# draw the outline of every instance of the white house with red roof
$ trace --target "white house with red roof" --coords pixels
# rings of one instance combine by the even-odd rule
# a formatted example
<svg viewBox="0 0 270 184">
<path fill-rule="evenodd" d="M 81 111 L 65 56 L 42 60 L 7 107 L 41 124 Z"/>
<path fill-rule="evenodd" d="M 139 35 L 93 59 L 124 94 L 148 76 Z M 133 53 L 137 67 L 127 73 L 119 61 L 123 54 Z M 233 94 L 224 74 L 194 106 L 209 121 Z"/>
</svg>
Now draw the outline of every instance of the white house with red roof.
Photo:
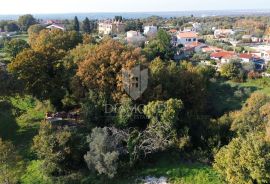
<svg viewBox="0 0 270 184">
<path fill-rule="evenodd" d="M 46 29 L 54 30 L 57 29 L 64 31 L 66 30 L 64 26 L 62 25 L 56 24 L 54 23 L 46 27 Z"/>
<path fill-rule="evenodd" d="M 247 63 L 253 61 L 253 60 L 255 57 L 251 54 L 245 53 L 241 53 L 243 54 L 239 54 L 238 57 L 243 61 L 241 62 L 246 62 Z"/>
<path fill-rule="evenodd" d="M 184 45 L 188 43 L 195 42 L 199 41 L 198 40 L 198 34 L 195 32 L 179 32 L 177 35 L 177 42 L 178 46 L 180 44 Z"/>
<path fill-rule="evenodd" d="M 220 48 L 213 46 L 207 46 L 202 48 L 202 52 L 211 53 L 216 52 L 220 52 L 224 50 L 221 48 Z"/>
<path fill-rule="evenodd" d="M 193 48 L 195 52 L 199 52 L 202 51 L 202 48 L 207 46 L 206 45 L 206 44 L 198 42 L 198 41 L 194 42 L 190 42 L 185 44 L 184 46 L 188 48 Z"/>
<path fill-rule="evenodd" d="M 224 51 L 220 51 L 222 52 L 216 52 L 211 54 L 210 57 L 210 58 L 215 60 L 219 60 L 222 62 L 220 63 L 225 63 L 230 62 L 228 61 L 232 59 L 237 56 L 235 54 L 234 52 Z"/>
</svg>

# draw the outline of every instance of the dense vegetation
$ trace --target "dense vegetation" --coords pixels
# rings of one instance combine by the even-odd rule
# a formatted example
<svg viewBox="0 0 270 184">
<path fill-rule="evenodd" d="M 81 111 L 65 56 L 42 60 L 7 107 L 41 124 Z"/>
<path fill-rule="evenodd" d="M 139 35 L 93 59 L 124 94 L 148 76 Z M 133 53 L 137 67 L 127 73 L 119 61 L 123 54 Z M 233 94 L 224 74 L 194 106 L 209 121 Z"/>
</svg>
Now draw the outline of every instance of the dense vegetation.
<svg viewBox="0 0 270 184">
<path fill-rule="evenodd" d="M 241 63 L 234 60 L 222 67 L 219 73 L 211 66 L 197 64 L 200 58 L 209 58 L 209 56 L 195 55 L 187 61 L 174 61 L 173 56 L 176 48 L 171 46 L 171 35 L 161 28 L 156 37 L 151 39 L 148 44 L 142 47 L 134 47 L 108 37 L 101 40 L 93 36 L 93 22 L 86 18 L 81 24 L 76 16 L 71 25 L 67 31 L 45 29 L 36 24 L 36 20 L 29 14 L 19 18 L 16 24 L 21 31 L 28 31 L 29 40 L 14 38 L 5 40 L 1 51 L 5 52 L 4 62 L 8 65 L 7 70 L 0 70 L 0 183 L 21 183 L 25 184 L 44 183 L 135 183 L 148 176 L 167 177 L 171 183 L 198 183 L 203 184 L 216 183 L 270 183 L 270 154 L 269 124 L 270 118 L 270 79 L 264 78 L 250 77 Z M 148 89 L 135 101 L 124 91 L 123 69 L 128 70 L 138 65 L 143 69 L 148 68 Z M 182 26 L 191 20 L 202 21 L 207 25 L 211 22 L 226 27 L 245 24 L 243 18 L 201 18 L 169 18 L 166 23 Z M 163 24 L 164 20 L 157 17 L 151 17 L 146 20 L 127 20 L 129 29 L 140 29 L 143 23 Z M 45 120 L 45 114 L 63 111 L 73 113 L 77 117 L 54 121 Z M 8 29 L 10 22 L 6 22 L 3 28 Z M 260 22 L 268 22 L 267 18 L 262 17 Z M 258 25 L 258 34 L 264 29 Z M 108 106 L 113 108 L 108 110 Z"/>
</svg>

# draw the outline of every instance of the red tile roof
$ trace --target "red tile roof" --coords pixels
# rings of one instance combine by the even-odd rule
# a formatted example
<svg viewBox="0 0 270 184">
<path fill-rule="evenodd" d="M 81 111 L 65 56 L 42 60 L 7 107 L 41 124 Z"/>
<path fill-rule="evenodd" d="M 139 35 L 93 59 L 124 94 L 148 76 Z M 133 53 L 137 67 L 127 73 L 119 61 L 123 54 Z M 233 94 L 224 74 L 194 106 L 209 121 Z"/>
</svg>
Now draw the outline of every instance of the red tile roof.
<svg viewBox="0 0 270 184">
<path fill-rule="evenodd" d="M 183 38 L 197 38 L 198 36 L 196 32 L 180 32 L 178 35 L 178 37 Z"/>
<path fill-rule="evenodd" d="M 186 43 L 185 46 L 186 47 L 196 47 L 202 45 L 201 43 L 197 42 L 188 42 L 190 43 Z"/>
<path fill-rule="evenodd" d="M 215 58 L 226 58 L 231 57 L 235 54 L 232 52 L 223 51 L 221 52 L 216 52 L 211 54 L 210 57 Z"/>
<path fill-rule="evenodd" d="M 252 54 L 242 53 L 244 54 L 239 54 L 239 56 L 240 58 L 251 59 L 253 58 L 253 55 Z"/>
<path fill-rule="evenodd" d="M 174 29 L 170 29 L 169 32 L 174 33 L 175 33 L 179 30 Z"/>
</svg>

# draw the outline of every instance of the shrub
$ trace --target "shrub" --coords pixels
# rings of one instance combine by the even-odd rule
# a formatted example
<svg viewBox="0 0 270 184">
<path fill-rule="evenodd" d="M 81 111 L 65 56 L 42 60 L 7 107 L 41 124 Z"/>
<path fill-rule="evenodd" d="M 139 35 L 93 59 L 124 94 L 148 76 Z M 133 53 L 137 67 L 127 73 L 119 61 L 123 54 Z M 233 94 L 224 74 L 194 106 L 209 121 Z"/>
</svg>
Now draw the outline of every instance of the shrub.
<svg viewBox="0 0 270 184">
<path fill-rule="evenodd" d="M 126 153 L 126 148 L 123 147 L 123 141 L 127 139 L 127 138 L 124 132 L 118 130 L 113 128 L 103 127 L 105 128 L 95 128 L 93 129 L 91 134 L 88 138 L 87 140 L 89 144 L 90 149 L 84 157 L 89 169 L 93 169 L 97 171 L 99 174 L 103 174 L 108 177 L 112 178 L 117 174 L 118 164 L 119 155 L 125 153 Z"/>
<path fill-rule="evenodd" d="M 258 72 L 250 71 L 248 74 L 248 79 L 254 79 L 261 78 L 261 76 Z"/>
</svg>

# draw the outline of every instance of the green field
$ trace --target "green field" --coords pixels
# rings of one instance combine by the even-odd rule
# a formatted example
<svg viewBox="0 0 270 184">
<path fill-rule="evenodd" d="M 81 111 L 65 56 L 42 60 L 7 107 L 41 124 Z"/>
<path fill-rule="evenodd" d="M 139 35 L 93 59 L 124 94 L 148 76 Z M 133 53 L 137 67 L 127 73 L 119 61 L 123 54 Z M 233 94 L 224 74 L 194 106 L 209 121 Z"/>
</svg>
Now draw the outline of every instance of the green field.
<svg viewBox="0 0 270 184">
<path fill-rule="evenodd" d="M 12 38 L 16 38 L 24 40 L 28 42 L 28 34 L 17 34 L 19 35 L 12 36 Z"/>
<path fill-rule="evenodd" d="M 28 159 L 31 155 L 31 149 L 32 139 L 37 132 L 41 120 L 44 119 L 44 114 L 46 109 L 44 105 L 33 98 L 28 96 L 24 97 L 11 97 L 0 100 L 0 135 L 3 139 L 7 140 L 11 140 L 16 147 L 19 152 L 23 157 L 23 158 Z"/>
<path fill-rule="evenodd" d="M 258 79 L 248 80 L 246 82 L 242 83 L 228 82 L 232 87 L 239 86 L 237 87 L 246 88 L 252 88 L 257 92 L 261 92 L 270 96 L 270 78 L 262 78 Z"/>
<path fill-rule="evenodd" d="M 217 80 L 209 85 L 209 89 L 210 93 L 209 102 L 211 105 L 212 109 L 210 109 L 213 114 L 217 117 L 222 116 L 224 113 L 232 111 L 241 109 L 243 105 L 252 93 L 257 92 L 261 92 L 267 95 L 270 95 L 270 79 L 268 78 L 259 78 L 261 79 L 247 80 L 246 82 L 240 83 L 230 81 L 218 80 Z"/>
</svg>

